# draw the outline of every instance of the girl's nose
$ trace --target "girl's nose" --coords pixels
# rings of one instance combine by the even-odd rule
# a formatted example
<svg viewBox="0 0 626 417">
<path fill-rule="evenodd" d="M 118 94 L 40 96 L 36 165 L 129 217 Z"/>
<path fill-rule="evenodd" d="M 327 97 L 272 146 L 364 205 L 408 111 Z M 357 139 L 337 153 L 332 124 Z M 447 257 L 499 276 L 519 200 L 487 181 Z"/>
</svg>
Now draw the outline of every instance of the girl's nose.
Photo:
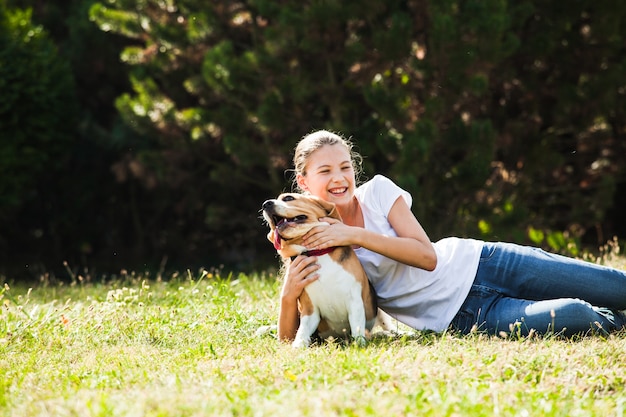
<svg viewBox="0 0 626 417">
<path fill-rule="evenodd" d="M 334 182 L 339 182 L 343 180 L 343 176 L 342 176 L 340 171 L 333 171 L 331 179 Z"/>
</svg>

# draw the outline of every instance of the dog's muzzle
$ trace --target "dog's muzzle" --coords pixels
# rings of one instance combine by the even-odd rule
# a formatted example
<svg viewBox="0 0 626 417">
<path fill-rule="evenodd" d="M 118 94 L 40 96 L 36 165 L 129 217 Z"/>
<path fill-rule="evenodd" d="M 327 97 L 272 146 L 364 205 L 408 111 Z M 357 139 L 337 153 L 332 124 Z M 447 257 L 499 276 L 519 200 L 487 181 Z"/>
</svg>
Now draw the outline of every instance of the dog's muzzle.
<svg viewBox="0 0 626 417">
<path fill-rule="evenodd" d="M 276 200 L 266 200 L 262 205 L 264 217 L 268 222 L 270 226 L 274 231 L 274 245 L 277 250 L 280 250 L 281 246 L 281 240 L 291 240 L 280 235 L 281 231 L 296 224 L 305 222 L 308 220 L 308 216 L 304 214 L 300 214 L 289 218 L 277 214 L 276 205 Z"/>
<path fill-rule="evenodd" d="M 282 237 L 281 237 L 277 228 L 279 225 L 287 220 L 286 218 L 276 215 L 275 210 L 275 200 L 266 200 L 262 205 L 264 216 L 274 233 L 274 239 L 273 243 L 276 250 L 280 250 L 282 245 L 281 244 Z"/>
</svg>

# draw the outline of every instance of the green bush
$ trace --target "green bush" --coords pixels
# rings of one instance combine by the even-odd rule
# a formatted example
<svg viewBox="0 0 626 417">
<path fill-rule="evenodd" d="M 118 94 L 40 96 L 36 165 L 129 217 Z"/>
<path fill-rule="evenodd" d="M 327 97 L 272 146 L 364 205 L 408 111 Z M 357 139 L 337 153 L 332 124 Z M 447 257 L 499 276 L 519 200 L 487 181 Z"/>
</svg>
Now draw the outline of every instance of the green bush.
<svg viewBox="0 0 626 417">
<path fill-rule="evenodd" d="M 44 236 L 58 238 L 59 257 L 78 249 L 80 261 L 90 265 L 92 255 L 103 254 L 136 262 L 198 262 L 247 261 L 266 254 L 275 260 L 257 211 L 262 200 L 288 188 L 289 155 L 298 139 L 313 129 L 328 128 L 352 136 L 365 157 L 365 174 L 386 173 L 414 195 L 413 210 L 433 239 L 452 234 L 562 247 L 557 240 L 539 240 L 536 231 L 561 234 L 566 241 L 601 243 L 626 226 L 620 209 L 624 204 L 626 168 L 622 162 L 626 137 L 623 48 L 626 7 L 621 4 L 547 1 L 447 0 L 419 2 L 371 0 L 319 1 L 300 0 L 202 1 L 73 0 L 66 2 L 11 0 L 12 7 L 32 6 L 45 31 L 30 22 L 30 13 L 2 10 L 0 199 L 0 237 L 12 242 L 33 231 L 32 223 L 46 224 Z M 71 83 L 63 59 L 71 63 L 81 104 L 79 129 L 72 134 Z M 71 137 L 80 137 L 71 149 L 71 169 L 60 172 Z M 64 57 L 60 60 L 45 32 L 54 38 Z M 21 226 L 11 221 L 19 210 Z"/>
<path fill-rule="evenodd" d="M 6 215 L 9 210 L 16 209 L 30 201 L 43 178 L 50 176 L 64 164 L 67 151 L 73 139 L 72 134 L 75 128 L 75 105 L 72 75 L 66 62 L 59 58 L 55 45 L 48 37 L 44 29 L 31 23 L 31 10 L 7 9 L 0 4 L 0 98 L 0 184 L 0 222 L 7 220 Z"/>
<path fill-rule="evenodd" d="M 21 241 L 26 241 L 28 248 L 32 249 L 32 240 L 42 233 L 48 220 L 46 214 L 51 203 L 49 196 L 57 190 L 57 173 L 65 168 L 74 139 L 76 102 L 74 96 L 73 78 L 66 61 L 60 58 L 54 44 L 41 26 L 33 24 L 30 10 L 10 9 L 2 2 L 0 8 L 0 227 L 3 232 L 0 236 L 0 249 L 4 255 L 8 246 L 14 247 Z"/>
<path fill-rule="evenodd" d="M 155 142 L 131 156 L 158 185 L 178 191 L 180 215 L 183 224 L 204 210 L 205 226 L 215 232 L 212 243 L 227 235 L 237 249 L 251 241 L 250 213 L 257 213 L 259 201 L 288 187 L 284 174 L 290 167 L 289 155 L 299 137 L 313 129 L 326 128 L 352 135 L 366 158 L 365 174 L 384 173 L 393 177 L 416 197 L 413 209 L 434 240 L 450 234 L 529 242 L 528 227 L 566 231 L 573 238 L 596 233 L 616 199 L 625 171 L 619 160 L 623 152 L 624 128 L 623 59 L 623 27 L 618 22 L 626 13 L 625 7 L 606 4 L 590 8 L 580 1 L 564 7 L 560 2 L 482 0 L 413 2 L 400 1 L 284 1 L 279 5 L 267 0 L 239 3 L 190 0 L 168 7 L 157 1 L 112 0 L 93 4 L 90 16 L 100 27 L 136 42 L 120 54 L 131 67 L 134 92 L 120 96 L 116 106 L 129 125 Z M 189 191 L 182 190 L 175 178 L 184 178 Z M 210 196 L 194 192 L 211 189 Z"/>
</svg>

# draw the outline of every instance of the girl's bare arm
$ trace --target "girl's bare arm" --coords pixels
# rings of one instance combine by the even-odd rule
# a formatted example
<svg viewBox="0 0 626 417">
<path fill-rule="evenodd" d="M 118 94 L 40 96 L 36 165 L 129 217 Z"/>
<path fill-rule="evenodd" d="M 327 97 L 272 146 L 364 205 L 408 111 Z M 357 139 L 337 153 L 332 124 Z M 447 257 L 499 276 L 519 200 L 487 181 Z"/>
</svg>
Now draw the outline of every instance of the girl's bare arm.
<svg viewBox="0 0 626 417">
<path fill-rule="evenodd" d="M 321 249 L 333 246 L 357 245 L 365 248 L 402 263 L 427 270 L 434 270 L 437 264 L 437 259 L 435 251 L 429 238 L 403 198 L 399 197 L 395 202 L 388 215 L 388 221 L 398 236 L 389 236 L 376 233 L 360 227 L 348 226 L 334 219 L 326 218 L 321 219 L 328 222 L 331 226 L 320 226 L 313 229 L 305 235 L 305 244 L 310 249 Z"/>
<path fill-rule="evenodd" d="M 294 340 L 300 322 L 298 308 L 298 299 L 307 285 L 319 278 L 319 276 L 316 272 L 319 268 L 316 257 L 298 256 L 289 264 L 285 273 L 285 280 L 282 288 L 280 300 L 280 307 L 278 323 L 278 336 L 279 340 L 289 342 Z"/>
</svg>

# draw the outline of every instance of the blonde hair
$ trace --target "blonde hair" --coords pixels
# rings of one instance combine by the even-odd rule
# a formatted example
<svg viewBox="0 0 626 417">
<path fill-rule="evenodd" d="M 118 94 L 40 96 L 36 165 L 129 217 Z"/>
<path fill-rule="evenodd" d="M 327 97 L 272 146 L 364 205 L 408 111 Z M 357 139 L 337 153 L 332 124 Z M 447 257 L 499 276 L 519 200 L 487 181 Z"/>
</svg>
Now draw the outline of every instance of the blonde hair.
<svg viewBox="0 0 626 417">
<path fill-rule="evenodd" d="M 294 168 L 294 173 L 293 182 L 296 189 L 300 189 L 296 180 L 298 174 L 306 177 L 306 166 L 311 155 L 320 148 L 326 145 L 340 145 L 345 147 L 349 152 L 357 183 L 362 170 L 362 164 L 363 158 L 354 148 L 353 142 L 344 138 L 338 134 L 325 130 L 318 130 L 303 137 L 298 143 L 295 149 L 293 160 Z"/>
</svg>

